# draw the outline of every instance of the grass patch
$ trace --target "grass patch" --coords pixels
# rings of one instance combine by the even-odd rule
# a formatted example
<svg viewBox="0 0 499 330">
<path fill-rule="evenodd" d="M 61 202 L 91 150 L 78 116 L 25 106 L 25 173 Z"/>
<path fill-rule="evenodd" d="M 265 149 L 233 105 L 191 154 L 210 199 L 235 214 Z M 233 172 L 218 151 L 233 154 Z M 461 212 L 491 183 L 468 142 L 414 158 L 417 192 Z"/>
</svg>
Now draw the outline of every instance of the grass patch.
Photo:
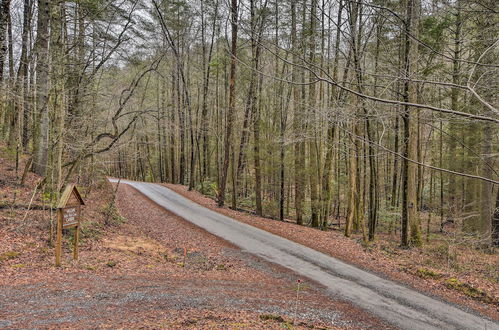
<svg viewBox="0 0 499 330">
<path fill-rule="evenodd" d="M 485 265 L 484 272 L 486 280 L 487 280 L 492 283 L 496 284 L 499 283 L 499 273 L 497 267 L 494 265 L 493 265 L 487 264 L 489 265 Z"/>
<path fill-rule="evenodd" d="M 366 252 L 370 253 L 375 251 L 375 247 L 372 242 L 365 241 L 362 239 L 358 239 L 357 242 L 361 245 L 365 252 Z"/>
<path fill-rule="evenodd" d="M 283 317 L 279 315 L 269 314 L 263 314 L 259 316 L 261 320 L 267 321 L 268 320 L 276 321 L 280 323 L 284 323 L 285 321 Z"/>
<path fill-rule="evenodd" d="M 383 245 L 380 246 L 380 250 L 384 252 L 390 257 L 392 257 L 399 254 L 392 246 L 383 244 Z"/>
<path fill-rule="evenodd" d="M 86 239 L 87 240 L 96 240 L 100 238 L 101 237 L 103 233 L 101 227 L 102 226 L 100 223 L 93 221 L 85 221 L 87 222 L 82 222 L 80 225 L 80 243 L 84 243 Z M 70 235 L 70 240 L 71 244 L 73 242 L 72 240 L 74 235 Z"/>
<path fill-rule="evenodd" d="M 128 220 L 126 218 L 121 216 L 114 202 L 108 202 L 104 207 L 103 212 L 105 216 L 105 223 L 111 225 L 119 225 L 124 223 Z"/>
<path fill-rule="evenodd" d="M 439 279 L 443 277 L 443 274 L 437 272 L 427 268 L 420 268 L 416 271 L 416 275 L 422 278 L 428 279 L 430 278 L 435 279 Z"/>
<path fill-rule="evenodd" d="M 118 264 L 114 261 L 109 261 L 105 264 L 109 267 L 112 268 L 116 266 Z"/>
<path fill-rule="evenodd" d="M 467 283 L 462 282 L 455 278 L 450 278 L 445 281 L 445 285 L 447 288 L 455 290 L 460 292 L 471 298 L 482 301 L 488 303 L 498 303 L 494 298 L 484 291 L 478 288 L 476 288 Z"/>
<path fill-rule="evenodd" d="M 26 266 L 25 264 L 16 264 L 11 266 L 13 268 L 22 268 Z"/>
<path fill-rule="evenodd" d="M 20 254 L 19 252 L 15 251 L 9 251 L 2 254 L 0 254 L 0 261 L 12 260 L 13 259 L 17 258 Z"/>
<path fill-rule="evenodd" d="M 195 319 L 188 319 L 184 321 L 183 320 L 182 325 L 187 326 L 195 325 L 198 321 Z"/>
<path fill-rule="evenodd" d="M 16 149 L 14 148 L 8 148 L 7 146 L 4 146 L 0 147 L 0 153 L 2 156 L 4 158 L 11 161 L 15 161 L 16 157 Z"/>
</svg>

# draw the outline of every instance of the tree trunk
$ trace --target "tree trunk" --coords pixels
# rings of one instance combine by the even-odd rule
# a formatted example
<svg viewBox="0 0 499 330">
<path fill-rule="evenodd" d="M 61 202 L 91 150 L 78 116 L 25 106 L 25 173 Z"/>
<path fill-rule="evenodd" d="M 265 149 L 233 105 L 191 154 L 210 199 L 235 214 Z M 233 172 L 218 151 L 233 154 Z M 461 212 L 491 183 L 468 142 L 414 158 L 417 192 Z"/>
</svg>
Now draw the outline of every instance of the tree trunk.
<svg viewBox="0 0 499 330">
<path fill-rule="evenodd" d="M 38 0 L 38 7 L 37 38 L 35 47 L 36 55 L 36 106 L 37 112 L 36 116 L 39 120 L 37 127 L 36 137 L 34 140 L 34 152 L 33 171 L 39 175 L 46 176 L 48 157 L 49 120 L 48 111 L 48 75 L 49 71 L 48 54 L 48 44 L 49 40 L 48 27 L 50 17 L 49 10 L 49 1 Z"/>
<path fill-rule="evenodd" d="M 336 124 L 333 122 L 333 118 L 326 118 L 327 122 L 327 139 L 326 148 L 327 148 L 322 179 L 323 183 L 322 189 L 321 222 L 322 228 L 327 228 L 329 216 L 331 212 L 330 208 L 332 196 L 333 180 L 333 168 L 334 150 L 333 145 L 334 141 Z M 332 77 L 336 82 L 338 79 L 338 69 L 340 49 L 341 30 L 337 29 L 335 41 L 333 71 Z M 338 6 L 338 10 L 336 26 L 341 26 L 342 13 L 344 4 L 342 0 L 340 0 Z M 331 92 L 332 105 L 336 103 L 339 99 L 339 94 L 336 86 L 333 86 Z"/>
<path fill-rule="evenodd" d="M 417 126 L 415 113 L 416 109 L 406 105 L 404 108 L 403 118 L 404 126 L 404 157 L 406 157 L 403 162 L 404 168 L 402 181 L 403 185 L 402 214 L 402 246 L 408 247 L 410 245 L 418 246 L 422 243 L 418 216 L 417 197 L 417 165 L 409 160 L 417 161 Z M 405 78 L 408 79 L 414 76 L 417 71 L 418 51 L 418 43 L 412 38 L 417 38 L 418 34 L 419 26 L 420 4 L 419 0 L 407 0 L 406 17 L 405 21 L 407 32 L 405 38 L 404 65 L 405 69 Z M 404 102 L 417 103 L 417 88 L 416 83 L 406 80 L 404 84 Z"/>
<path fill-rule="evenodd" d="M 202 126 L 200 132 L 202 135 L 202 153 L 203 157 L 202 164 L 202 181 L 208 176 L 210 176 L 209 156 L 208 152 L 209 146 L 209 138 L 208 133 L 209 131 L 208 109 L 208 95 L 210 79 L 211 67 L 210 63 L 212 58 L 214 42 L 217 27 L 216 26 L 218 11 L 218 1 L 216 1 L 215 5 L 213 22 L 212 27 L 212 33 L 207 56 L 205 56 L 206 49 L 204 33 L 204 15 L 202 12 L 202 18 L 203 26 L 202 31 L 203 53 L 203 66 L 204 70 L 203 91 L 202 101 L 201 120 Z M 204 5 L 204 0 L 202 0 L 200 5 Z"/>
<path fill-rule="evenodd" d="M 8 23 L 10 19 L 10 6 L 11 0 L 3 0 L 0 9 L 0 83 L 2 83 L 4 79 L 4 66 L 7 53 L 6 35 Z"/>
<path fill-rule="evenodd" d="M 308 145 L 310 157 L 309 168 L 310 189 L 311 207 L 311 227 L 319 227 L 319 211 L 318 178 L 319 168 L 318 164 L 320 161 L 317 146 L 317 135 L 316 131 L 317 129 L 316 122 L 317 112 L 315 108 L 316 106 L 316 93 L 315 82 L 309 85 L 309 96 L 308 101 L 309 105 L 309 116 L 310 124 L 308 125 L 311 130 L 313 138 L 310 138 Z M 316 13 L 317 0 L 312 0 L 311 5 L 309 41 L 309 63 L 314 66 L 315 62 L 315 54 L 316 48 L 315 49 L 316 20 L 317 22 Z M 312 81 L 315 79 L 313 72 L 310 72 L 309 80 Z"/>
<path fill-rule="evenodd" d="M 255 106 L 254 115 L 253 127 L 254 139 L 253 154 L 254 158 L 255 180 L 255 202 L 256 214 L 260 216 L 264 215 L 263 214 L 262 201 L 262 176 L 261 172 L 260 151 L 260 100 L 257 105 L 255 99 L 254 106 Z M 262 75 L 260 75 L 260 80 L 258 88 L 258 95 L 261 95 Z"/>
<path fill-rule="evenodd" d="M 452 67 L 452 83 L 458 85 L 460 84 L 460 66 L 461 42 L 462 44 L 461 35 L 462 24 L 463 22 L 461 16 L 461 0 L 456 0 L 456 8 L 454 32 L 454 53 Z M 459 164 L 453 156 L 456 154 L 456 140 L 455 136 L 457 136 L 462 128 L 458 123 L 451 121 L 449 130 L 450 134 L 448 154 L 450 155 L 448 165 L 449 170 L 457 171 Z M 451 174 L 449 177 L 448 191 L 449 199 L 449 209 L 460 209 L 456 204 L 458 200 L 457 198 L 457 187 L 456 176 Z M 451 93 L 451 109 L 458 109 L 459 93 L 459 89 L 455 88 L 452 88 Z"/>
<path fill-rule="evenodd" d="M 30 93 L 29 89 L 28 64 L 29 38 L 29 34 L 31 31 L 31 12 L 32 4 L 30 0 L 24 0 L 23 24 L 22 41 L 19 75 L 19 79 L 22 84 L 23 97 L 22 102 L 22 117 L 21 144 L 24 151 L 27 151 L 29 136 L 30 103 L 29 98 Z M 18 116 L 21 117 L 21 112 Z"/>
<path fill-rule="evenodd" d="M 217 203 L 219 206 L 223 206 L 225 202 L 226 187 L 229 164 L 230 156 L 230 149 L 232 134 L 232 127 L 234 123 L 235 113 L 235 93 L 236 91 L 235 86 L 236 72 L 237 50 L 238 24 L 238 0 L 231 0 L 231 26 L 232 30 L 231 35 L 231 56 L 230 67 L 229 90 L 229 99 L 224 146 L 224 157 L 221 176 L 219 186 L 219 192 L 217 198 Z"/>
<path fill-rule="evenodd" d="M 52 66 L 51 84 L 52 88 L 51 97 L 51 104 L 54 110 L 54 114 L 56 119 L 56 124 L 54 127 L 54 133 L 57 138 L 54 157 L 54 168 L 56 172 L 57 185 L 55 190 L 60 193 L 63 188 L 63 160 L 65 133 L 65 120 L 66 114 L 65 99 L 65 83 L 64 79 L 65 73 L 65 66 L 66 62 L 64 56 L 64 34 L 63 27 L 65 20 L 63 13 L 65 4 L 57 2 L 53 3 L 51 1 L 50 6 L 51 17 L 50 20 L 50 55 L 53 61 Z"/>
<path fill-rule="evenodd" d="M 305 158 L 304 154 L 303 129 L 303 114 L 304 108 L 302 102 L 304 102 L 301 91 L 304 87 L 297 85 L 293 85 L 293 103 L 294 115 L 293 128 L 295 136 L 294 153 L 294 172 L 295 204 L 296 220 L 299 225 L 303 225 L 303 205 L 305 189 L 304 176 L 304 164 Z M 297 36 L 296 1 L 291 1 L 291 36 L 293 52 L 293 62 L 299 65 L 299 58 L 298 54 L 299 50 Z M 302 69 L 295 65 L 292 70 L 292 75 L 293 81 L 298 82 L 299 80 L 299 73 Z"/>
<path fill-rule="evenodd" d="M 499 189 L 497 189 L 496 198 L 495 209 L 492 218 L 492 242 L 495 246 L 499 246 Z"/>
<path fill-rule="evenodd" d="M 357 212 L 358 208 L 358 197 L 357 184 L 358 180 L 357 175 L 357 170 L 358 158 L 357 149 L 355 145 L 355 137 L 350 137 L 350 150 L 348 158 L 349 160 L 349 169 L 348 167 L 349 179 L 348 212 L 345 227 L 345 236 L 349 237 L 352 231 L 354 222 L 356 217 L 358 216 Z M 351 130 L 354 132 L 356 131 L 353 123 Z"/>
</svg>

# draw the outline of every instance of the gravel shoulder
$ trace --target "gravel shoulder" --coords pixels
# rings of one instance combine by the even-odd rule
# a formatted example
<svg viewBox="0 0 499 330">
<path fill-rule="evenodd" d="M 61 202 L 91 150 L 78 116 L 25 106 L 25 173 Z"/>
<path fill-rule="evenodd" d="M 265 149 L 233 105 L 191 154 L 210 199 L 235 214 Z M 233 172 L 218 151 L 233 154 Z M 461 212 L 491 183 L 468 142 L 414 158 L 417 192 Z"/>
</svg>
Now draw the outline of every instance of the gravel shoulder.
<svg viewBox="0 0 499 330">
<path fill-rule="evenodd" d="M 454 290 L 450 289 L 431 278 L 421 278 L 417 273 L 417 269 L 410 266 L 421 252 L 416 249 L 410 250 L 394 250 L 393 246 L 386 249 L 372 249 L 362 244 L 360 240 L 355 240 L 344 237 L 340 231 L 322 231 L 308 227 L 299 226 L 294 223 L 277 221 L 238 211 L 225 207 L 219 208 L 214 200 L 196 191 L 188 191 L 186 186 L 171 184 L 162 184 L 185 197 L 209 209 L 255 227 L 285 238 L 367 270 L 384 278 L 390 279 L 429 295 L 458 305 L 465 309 L 476 311 L 494 320 L 499 321 L 499 311 L 497 303 L 488 304 L 479 302 Z M 490 290 L 497 300 L 498 285 L 494 285 Z M 497 256 L 490 256 L 494 260 L 492 264 L 499 266 Z"/>
<path fill-rule="evenodd" d="M 317 328 L 340 329 L 393 328 L 382 321 L 344 301 L 323 294 L 321 287 L 312 282 L 305 281 L 286 269 L 270 264 L 243 251 L 159 207 L 129 186 L 120 184 L 116 198 L 119 224 L 102 228 L 98 238 L 88 238 L 82 245 L 79 261 L 71 261 L 68 243 L 63 252 L 63 267 L 56 269 L 53 265 L 53 250 L 44 248 L 39 239 L 37 246 L 23 252 L 16 258 L 0 262 L 0 328 L 91 328 L 95 327 L 196 328 L 252 328 L 273 329 L 293 324 L 294 328 Z M 14 231 L 4 231 L 11 239 L 22 241 Z M 92 222 L 97 214 L 87 211 L 86 222 Z M 91 205 L 102 196 L 97 196 L 86 205 Z M 0 241 L 5 246 L 8 241 Z"/>
</svg>

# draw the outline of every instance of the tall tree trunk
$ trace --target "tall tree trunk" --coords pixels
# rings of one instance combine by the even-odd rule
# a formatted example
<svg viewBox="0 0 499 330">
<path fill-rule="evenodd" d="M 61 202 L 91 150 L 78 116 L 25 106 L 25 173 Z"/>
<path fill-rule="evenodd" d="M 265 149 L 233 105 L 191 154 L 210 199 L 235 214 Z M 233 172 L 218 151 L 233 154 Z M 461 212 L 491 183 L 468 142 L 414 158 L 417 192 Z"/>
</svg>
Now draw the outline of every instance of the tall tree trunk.
<svg viewBox="0 0 499 330">
<path fill-rule="evenodd" d="M 304 173 L 304 163 L 305 161 L 303 136 L 303 122 L 304 118 L 303 113 L 304 109 L 302 95 L 301 91 L 304 87 L 297 85 L 293 85 L 293 105 L 294 113 L 293 128 L 295 136 L 294 153 L 294 172 L 295 204 L 296 220 L 299 225 L 303 225 L 303 205 L 305 192 Z M 302 69 L 298 67 L 299 61 L 299 50 L 297 34 L 296 3 L 295 1 L 291 1 L 291 36 L 293 52 L 293 61 L 296 65 L 293 66 L 292 72 L 293 82 L 299 82 L 299 74 Z"/>
<path fill-rule="evenodd" d="M 262 180 L 260 156 L 260 112 L 261 104 L 260 98 L 262 86 L 263 75 L 261 73 L 258 85 L 258 105 L 256 95 L 255 93 L 255 99 L 253 103 L 255 107 L 254 111 L 253 128 L 254 140 L 253 153 L 254 159 L 255 181 L 255 210 L 257 215 L 261 216 L 263 215 L 262 198 Z"/>
<path fill-rule="evenodd" d="M 359 166 L 359 160 L 361 156 L 361 149 L 358 142 L 359 136 L 358 108 L 362 106 L 362 99 L 358 96 L 352 95 L 353 102 L 351 115 L 353 119 L 351 119 L 347 129 L 351 132 L 349 140 L 350 144 L 349 163 L 349 183 L 348 187 L 349 191 L 349 203 L 345 231 L 345 235 L 349 236 L 352 229 L 358 230 L 360 226 L 365 234 L 363 223 L 363 212 L 361 186 L 361 166 Z M 357 80 L 356 86 L 357 90 L 361 89 L 359 76 L 360 72 L 359 46 L 360 40 L 358 40 L 360 26 L 359 9 L 360 3 L 353 2 L 347 4 L 347 9 L 349 13 L 349 20 L 350 44 L 348 57 L 343 80 L 346 81 L 348 74 L 348 67 L 352 64 L 353 78 Z"/>
<path fill-rule="evenodd" d="M 249 127 L 256 110 L 257 104 L 257 99 L 256 90 L 258 83 L 258 76 L 261 47 L 261 39 L 263 31 L 265 19 L 265 14 L 264 10 L 259 18 L 255 14 L 256 8 L 253 0 L 250 0 L 250 19 L 251 29 L 250 33 L 251 45 L 251 55 L 252 53 L 251 66 L 252 70 L 250 76 L 246 106 L 244 117 L 239 150 L 238 164 L 236 176 L 237 180 L 237 187 L 240 187 L 242 183 L 241 181 L 242 175 L 246 165 L 246 147 L 249 141 L 250 133 L 250 129 Z"/>
<path fill-rule="evenodd" d="M 348 212 L 346 220 L 345 229 L 345 236 L 349 237 L 352 231 L 354 222 L 359 215 L 357 214 L 358 210 L 358 195 L 357 184 L 358 180 L 357 176 L 358 158 L 357 150 L 355 141 L 355 137 L 350 136 L 349 140 L 351 140 L 349 153 L 348 157 L 349 161 L 349 169 L 348 167 L 349 179 Z M 351 124 L 351 130 L 356 133 L 355 125 L 357 124 Z"/>
<path fill-rule="evenodd" d="M 185 137 L 186 128 L 185 109 L 181 91 L 180 78 L 180 74 L 178 65 L 175 76 L 176 88 L 176 103 L 178 116 L 179 126 L 178 126 L 180 138 L 179 143 L 180 148 L 179 157 L 179 184 L 185 184 L 186 160 L 186 135 Z"/>
<path fill-rule="evenodd" d="M 232 134 L 232 127 L 234 123 L 235 113 L 235 93 L 236 91 L 235 86 L 236 72 L 237 50 L 238 22 L 238 0 L 231 0 L 231 30 L 232 28 L 231 37 L 231 56 L 230 67 L 229 90 L 229 102 L 227 114 L 226 128 L 224 144 L 224 157 L 221 176 L 219 184 L 219 192 L 217 198 L 217 203 L 219 206 L 223 206 L 225 202 L 226 187 L 230 156 L 230 149 Z"/>
<path fill-rule="evenodd" d="M 497 189 L 496 198 L 495 208 L 494 212 L 492 216 L 492 242 L 495 246 L 499 246 L 499 189 Z"/>
<path fill-rule="evenodd" d="M 24 3 L 23 20 L 22 47 L 20 62 L 19 79 L 22 83 L 22 110 L 22 119 L 21 144 L 24 151 L 27 151 L 29 136 L 30 103 L 29 100 L 30 93 L 29 88 L 29 73 L 28 52 L 30 48 L 29 43 L 29 34 L 31 31 L 31 16 L 32 2 L 29 0 L 25 0 Z"/>
<path fill-rule="evenodd" d="M 176 147 L 176 135 L 175 114 L 176 112 L 173 105 L 170 108 L 169 123 L 170 133 L 169 131 L 170 143 L 170 162 L 171 170 L 170 168 L 171 178 L 171 183 L 178 183 L 178 179 L 176 161 L 177 156 Z M 173 100 L 175 93 L 175 82 L 176 81 L 172 80 L 171 91 L 171 96 Z M 175 73 L 172 74 L 175 75 Z"/>
<path fill-rule="evenodd" d="M 208 53 L 205 57 L 206 49 L 204 30 L 204 11 L 202 7 L 202 21 L 203 25 L 202 32 L 203 58 L 204 77 L 203 84 L 202 109 L 201 114 L 201 120 L 202 126 L 200 132 L 202 135 L 202 165 L 202 180 L 208 176 L 210 176 L 210 166 L 208 150 L 209 148 L 209 138 L 208 133 L 209 131 L 208 109 L 208 95 L 210 79 L 211 67 L 210 63 L 212 58 L 215 34 L 217 29 L 216 25 L 218 12 L 218 0 L 215 3 L 214 14 L 212 27 L 212 31 Z M 203 6 L 205 0 L 201 0 L 201 5 Z"/>
<path fill-rule="evenodd" d="M 7 37 L 7 29 L 9 25 L 10 17 L 10 0 L 3 0 L 0 6 L 0 137 L 5 136 L 8 130 L 8 118 L 7 95 L 7 84 L 4 83 L 6 80 L 4 76 L 4 67 L 8 52 Z"/>
<path fill-rule="evenodd" d="M 311 123 L 309 125 L 313 136 L 308 144 L 310 157 L 309 168 L 310 189 L 311 207 L 311 227 L 319 227 L 319 213 L 318 178 L 320 157 L 317 148 L 317 128 L 316 124 L 317 110 L 315 109 L 316 105 L 316 84 L 312 83 L 309 87 L 309 98 L 308 100 L 310 111 L 309 119 Z M 316 12 L 317 0 L 311 0 L 310 16 L 309 47 L 309 63 L 314 66 L 315 62 L 315 53 L 316 49 L 315 45 L 316 41 L 315 39 L 317 23 Z M 314 73 L 310 72 L 309 80 L 312 81 L 315 79 Z"/>
<path fill-rule="evenodd" d="M 54 110 L 55 122 L 54 131 L 56 139 L 56 144 L 53 164 L 56 175 L 56 191 L 60 193 L 63 188 L 63 158 L 65 139 L 65 121 L 66 117 L 65 96 L 65 65 L 66 61 L 64 55 L 64 26 L 65 22 L 64 3 L 54 2 L 50 2 L 50 9 L 51 14 L 50 23 L 50 55 L 52 60 L 51 83 L 51 104 Z"/>
<path fill-rule="evenodd" d="M 6 41 L 7 29 L 8 23 L 10 19 L 10 6 L 11 0 L 3 0 L 0 6 L 0 83 L 2 83 L 4 79 L 4 69 L 5 61 L 7 54 L 7 45 Z"/>
<path fill-rule="evenodd" d="M 160 182 L 164 182 L 165 180 L 163 165 L 164 163 L 163 158 L 164 160 L 163 150 L 162 145 L 163 147 L 163 143 L 162 130 L 163 132 L 162 123 L 162 119 L 164 115 L 164 109 L 162 105 L 162 101 L 161 99 L 163 95 L 160 91 L 161 87 L 160 86 L 160 79 L 156 79 L 156 108 L 157 106 L 156 115 L 156 146 L 158 154 L 157 164 L 158 170 L 158 175 Z"/>
<path fill-rule="evenodd" d="M 255 176 L 255 203 L 257 215 L 262 215 L 262 188 L 261 175 L 260 152 L 260 100 L 262 81 L 263 75 L 259 73 L 260 67 L 261 39 L 263 34 L 264 24 L 266 16 L 264 11 L 268 2 L 264 3 L 262 14 L 257 18 L 256 13 L 255 0 L 250 0 L 251 36 L 252 58 L 252 68 L 248 101 L 250 108 L 250 119 L 252 116 L 254 141 L 253 152 Z M 239 169 L 241 175 L 244 166 L 244 162 L 241 162 L 241 168 Z M 241 161 L 241 154 L 239 160 Z"/>
<path fill-rule="evenodd" d="M 50 18 L 49 9 L 49 1 L 38 0 L 38 7 L 37 37 L 35 46 L 36 58 L 36 108 L 37 110 L 36 117 L 39 121 L 37 128 L 33 154 L 34 156 L 33 167 L 33 171 L 39 175 L 46 176 L 48 157 L 49 122 L 48 109 L 48 75 L 49 71 L 48 54 L 48 45 L 49 39 L 48 26 Z"/>
<path fill-rule="evenodd" d="M 478 25 L 481 31 L 487 31 L 487 37 L 481 43 L 481 47 L 484 47 L 480 51 L 482 63 L 493 65 L 497 59 L 497 54 L 486 53 L 497 41 L 497 36 L 499 32 L 499 25 L 492 23 L 497 16 L 497 10 L 499 6 L 498 1 L 488 0 L 484 5 L 488 8 L 493 8 L 485 16 Z M 497 125 L 494 127 L 492 123 L 486 122 L 480 125 L 482 130 L 481 141 L 481 164 L 480 172 L 483 177 L 491 178 L 494 177 L 494 168 L 489 164 L 494 164 L 494 157 L 499 150 L 494 141 L 497 142 Z M 480 186 L 480 199 L 479 206 L 480 214 L 477 228 L 480 235 L 485 241 L 487 245 L 491 243 L 492 223 L 490 215 L 494 213 L 493 186 L 491 182 L 481 181 Z M 477 73 L 480 80 L 485 86 L 492 86 L 497 83 L 497 74 L 492 73 L 492 70 L 480 68 Z M 483 91 L 478 86 L 480 94 L 491 103 L 497 100 L 497 92 L 492 88 L 483 88 Z M 495 114 L 485 106 L 483 112 L 492 117 Z"/>
<path fill-rule="evenodd" d="M 393 208 L 398 205 L 398 190 L 399 184 L 398 180 L 399 168 L 399 156 L 395 155 L 393 157 L 393 174 L 390 199 L 391 197 L 391 207 Z M 395 120 L 394 135 L 394 152 L 399 153 L 399 133 L 400 127 L 399 123 L 401 118 L 397 112 Z"/>
<path fill-rule="evenodd" d="M 402 238 L 401 242 L 402 246 L 406 246 L 413 245 L 418 246 L 422 243 L 418 216 L 417 197 L 417 165 L 409 160 L 417 161 L 417 126 L 415 112 L 419 110 L 406 105 L 403 112 L 404 132 L 404 158 L 403 162 L 404 168 L 402 181 L 403 185 L 402 212 Z M 420 4 L 419 0 L 407 0 L 405 27 L 406 27 L 404 58 L 404 70 L 405 74 L 404 93 L 404 102 L 417 103 L 417 88 L 416 83 L 409 81 L 417 71 L 418 51 L 418 42 L 413 38 L 417 38 L 419 29 Z"/>
<path fill-rule="evenodd" d="M 463 21 L 461 15 L 461 0 L 456 0 L 456 8 L 454 30 L 454 44 L 452 70 L 452 83 L 458 85 L 460 84 L 460 69 L 461 47 L 462 40 L 461 39 L 461 33 Z M 451 120 L 449 131 L 450 131 L 450 138 L 448 144 L 448 154 L 450 155 L 449 159 L 448 168 L 454 171 L 458 171 L 458 163 L 454 157 L 456 153 L 456 137 L 459 133 L 461 124 L 460 125 Z M 459 209 L 456 204 L 458 200 L 457 198 L 457 189 L 456 176 L 451 174 L 449 177 L 448 193 L 449 197 L 449 209 Z M 451 109 L 458 109 L 459 95 L 459 89 L 453 88 L 451 91 Z"/>
<path fill-rule="evenodd" d="M 480 207 L 480 216 L 478 228 L 479 233 L 489 244 L 492 228 L 492 223 L 489 216 L 494 213 L 493 206 L 493 185 L 489 182 L 481 181 Z M 491 123 L 484 123 L 482 131 L 482 148 L 481 146 L 482 162 L 480 172 L 483 177 L 493 177 L 493 172 L 492 172 L 489 164 L 493 164 L 493 153 L 492 142 L 494 138 L 494 129 Z"/>
<path fill-rule="evenodd" d="M 12 80 L 14 96 L 11 100 L 10 113 L 10 123 L 8 143 L 9 147 L 16 150 L 16 154 L 18 153 L 22 139 L 21 140 L 22 133 L 23 105 L 24 83 L 27 79 L 27 52 L 29 16 L 29 1 L 25 0 L 24 2 L 23 17 L 23 27 L 21 39 L 21 52 L 19 60 L 19 64 L 15 80 Z M 9 28 L 9 43 L 11 48 L 13 48 L 12 35 L 12 25 Z M 10 51 L 9 57 L 12 58 L 12 51 Z M 14 74 L 12 71 L 11 73 L 12 77 Z"/>
<path fill-rule="evenodd" d="M 334 141 L 336 124 L 333 122 L 333 118 L 327 118 L 327 139 L 326 148 L 327 148 L 324 167 L 323 175 L 322 179 L 323 183 L 322 189 L 321 224 L 322 228 L 327 228 L 328 224 L 328 220 L 330 213 L 330 209 L 332 194 L 333 167 L 334 151 L 333 145 Z M 337 29 L 335 41 L 335 46 L 333 68 L 333 72 L 332 76 L 334 81 L 338 81 L 338 69 L 340 49 L 341 29 Z M 344 4 L 342 0 L 340 0 L 338 6 L 338 10 L 336 26 L 341 26 L 342 14 Z M 339 98 L 339 94 L 336 86 L 333 86 L 331 92 L 331 97 L 332 101 L 331 104 L 336 105 Z"/>
</svg>

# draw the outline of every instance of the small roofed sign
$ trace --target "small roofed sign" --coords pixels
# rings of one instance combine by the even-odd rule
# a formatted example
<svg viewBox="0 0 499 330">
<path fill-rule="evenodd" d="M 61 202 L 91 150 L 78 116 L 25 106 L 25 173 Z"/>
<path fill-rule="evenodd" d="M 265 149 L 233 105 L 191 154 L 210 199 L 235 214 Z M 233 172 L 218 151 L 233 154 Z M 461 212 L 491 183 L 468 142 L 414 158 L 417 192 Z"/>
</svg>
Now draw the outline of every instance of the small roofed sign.
<svg viewBox="0 0 499 330">
<path fill-rule="evenodd" d="M 68 228 L 75 227 L 74 234 L 73 259 L 78 260 L 79 229 L 81 206 L 85 204 L 78 190 L 74 184 L 69 184 L 65 189 L 60 198 L 57 208 L 57 228 L 56 255 L 56 266 L 60 266 L 62 250 L 62 230 Z"/>
<path fill-rule="evenodd" d="M 63 227 L 66 228 L 78 225 L 78 212 L 76 207 L 67 207 L 69 208 L 64 208 L 62 209 L 63 217 Z"/>
</svg>

